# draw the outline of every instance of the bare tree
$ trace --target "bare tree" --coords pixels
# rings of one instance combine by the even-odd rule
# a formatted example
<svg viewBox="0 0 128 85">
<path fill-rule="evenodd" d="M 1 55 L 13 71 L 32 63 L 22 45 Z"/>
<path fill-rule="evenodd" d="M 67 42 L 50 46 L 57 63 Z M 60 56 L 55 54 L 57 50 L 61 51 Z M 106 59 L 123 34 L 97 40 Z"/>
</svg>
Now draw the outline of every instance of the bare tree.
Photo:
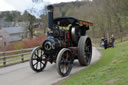
<svg viewBox="0 0 128 85">
<path fill-rule="evenodd" d="M 27 28 L 31 39 L 32 37 L 33 39 L 33 25 L 36 20 L 36 19 L 33 15 L 29 14 L 26 10 L 24 14 L 25 21 L 29 22 L 28 23 L 28 27 Z"/>
</svg>

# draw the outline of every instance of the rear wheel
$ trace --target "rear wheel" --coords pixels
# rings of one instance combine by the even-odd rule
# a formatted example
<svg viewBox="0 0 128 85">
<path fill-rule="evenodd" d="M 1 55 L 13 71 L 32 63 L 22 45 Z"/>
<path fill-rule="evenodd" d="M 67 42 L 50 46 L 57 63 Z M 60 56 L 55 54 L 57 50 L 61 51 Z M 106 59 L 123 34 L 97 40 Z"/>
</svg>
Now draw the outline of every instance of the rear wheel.
<svg viewBox="0 0 128 85">
<path fill-rule="evenodd" d="M 89 65 L 91 61 L 92 55 L 92 46 L 91 39 L 87 36 L 81 36 L 79 41 L 78 44 L 78 58 L 80 65 L 85 66 Z"/>
<path fill-rule="evenodd" d="M 71 51 L 69 51 L 71 50 L 67 48 L 63 48 L 63 50 L 62 48 L 58 54 L 56 62 L 57 71 L 59 74 L 59 75 L 63 76 L 61 77 L 68 76 L 69 75 L 72 69 L 73 62 L 73 58 L 74 59 Z"/>
<path fill-rule="evenodd" d="M 30 66 L 32 69 L 33 70 L 37 72 L 42 72 L 40 71 L 44 70 L 44 68 L 45 68 L 47 63 L 46 58 L 46 54 L 45 56 L 43 49 L 42 51 L 41 47 L 36 47 L 38 48 L 33 49 L 32 54 L 30 60 Z"/>
</svg>

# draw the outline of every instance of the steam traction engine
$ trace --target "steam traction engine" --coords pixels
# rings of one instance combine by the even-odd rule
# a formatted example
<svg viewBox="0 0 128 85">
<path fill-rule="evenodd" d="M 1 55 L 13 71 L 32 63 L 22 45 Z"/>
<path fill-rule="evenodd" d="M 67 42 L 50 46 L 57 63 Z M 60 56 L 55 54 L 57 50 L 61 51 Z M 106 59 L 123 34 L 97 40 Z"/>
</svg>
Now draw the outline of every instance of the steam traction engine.
<svg viewBox="0 0 128 85">
<path fill-rule="evenodd" d="M 86 31 L 89 30 L 89 26 L 92 26 L 93 24 L 89 22 L 77 19 L 70 17 L 61 17 L 53 19 L 53 7 L 54 6 L 50 5 L 47 7 L 48 11 L 48 25 L 50 30 L 48 33 L 48 38 L 45 40 L 43 42 L 41 46 L 34 49 L 33 48 L 32 54 L 30 60 L 30 65 L 33 71 L 39 72 L 43 71 L 47 64 L 47 62 L 54 63 L 56 63 L 57 72 L 62 76 L 67 76 L 71 72 L 74 59 L 78 59 L 81 66 L 86 66 L 90 64 L 92 55 L 92 45 L 91 40 L 88 36 L 84 36 L 86 35 Z"/>
</svg>

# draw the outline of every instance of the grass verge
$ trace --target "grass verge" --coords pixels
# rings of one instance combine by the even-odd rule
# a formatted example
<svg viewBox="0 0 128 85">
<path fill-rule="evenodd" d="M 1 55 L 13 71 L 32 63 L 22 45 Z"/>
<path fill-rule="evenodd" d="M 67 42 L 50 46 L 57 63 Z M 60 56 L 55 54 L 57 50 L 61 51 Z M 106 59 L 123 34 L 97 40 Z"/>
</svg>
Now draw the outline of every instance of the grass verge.
<svg viewBox="0 0 128 85">
<path fill-rule="evenodd" d="M 126 42 L 116 44 L 116 47 L 114 48 L 110 48 L 106 50 L 102 50 L 102 56 L 98 63 L 92 65 L 76 74 L 66 79 L 61 82 L 59 82 L 59 85 L 128 85 L 127 82 L 128 84 L 128 41 L 124 41 Z"/>
</svg>

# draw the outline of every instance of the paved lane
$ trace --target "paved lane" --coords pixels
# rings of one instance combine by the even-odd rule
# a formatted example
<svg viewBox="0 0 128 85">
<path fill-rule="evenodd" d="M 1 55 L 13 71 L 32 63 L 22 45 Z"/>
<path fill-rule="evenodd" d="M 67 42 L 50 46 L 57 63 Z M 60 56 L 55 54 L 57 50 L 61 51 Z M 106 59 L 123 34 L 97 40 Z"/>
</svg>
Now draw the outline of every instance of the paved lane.
<svg viewBox="0 0 128 85">
<path fill-rule="evenodd" d="M 25 62 L 27 63 L 23 63 L 7 67 L 3 68 L 0 68 L 0 85 L 51 85 L 51 84 L 63 79 L 65 78 L 59 77 L 61 76 L 57 74 L 59 73 L 57 73 L 55 64 L 49 64 L 48 62 L 48 64 L 44 71 L 39 73 L 37 73 L 31 70 L 30 65 L 29 67 L 29 62 Z M 94 63 L 98 60 L 99 60 L 101 55 L 100 55 L 99 51 L 95 48 L 93 48 L 93 53 L 92 62 L 90 63 Z M 72 74 L 79 71 L 84 68 L 87 68 L 85 67 L 81 67 L 78 62 L 77 59 L 74 63 L 73 70 L 72 68 L 71 74 Z"/>
</svg>

